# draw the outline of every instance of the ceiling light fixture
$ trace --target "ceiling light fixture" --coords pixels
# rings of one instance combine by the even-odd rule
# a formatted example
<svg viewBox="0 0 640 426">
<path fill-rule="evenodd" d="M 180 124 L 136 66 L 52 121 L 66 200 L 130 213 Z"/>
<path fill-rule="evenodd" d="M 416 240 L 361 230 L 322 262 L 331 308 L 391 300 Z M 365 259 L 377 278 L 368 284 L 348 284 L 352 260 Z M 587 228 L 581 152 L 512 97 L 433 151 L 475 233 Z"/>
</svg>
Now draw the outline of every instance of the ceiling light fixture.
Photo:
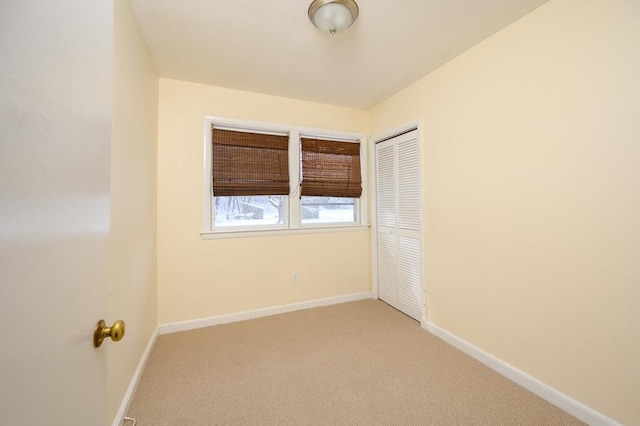
<svg viewBox="0 0 640 426">
<path fill-rule="evenodd" d="M 311 4 L 308 10 L 308 16 L 311 22 L 319 29 L 330 34 L 335 34 L 350 27 L 358 17 L 359 9 L 354 0 L 314 0 Z"/>
</svg>

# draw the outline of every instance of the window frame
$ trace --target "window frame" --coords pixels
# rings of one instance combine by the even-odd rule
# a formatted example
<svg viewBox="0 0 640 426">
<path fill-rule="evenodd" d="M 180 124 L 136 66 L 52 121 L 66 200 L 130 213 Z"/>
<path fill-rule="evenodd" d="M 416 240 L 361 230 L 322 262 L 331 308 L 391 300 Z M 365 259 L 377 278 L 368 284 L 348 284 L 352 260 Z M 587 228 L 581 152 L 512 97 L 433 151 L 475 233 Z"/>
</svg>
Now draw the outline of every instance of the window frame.
<svg viewBox="0 0 640 426">
<path fill-rule="evenodd" d="M 368 187 L 367 146 L 366 134 L 284 124 L 253 121 L 211 116 L 204 116 L 202 194 L 203 202 L 201 235 L 203 239 L 265 236 L 306 233 L 351 231 L 368 228 Z M 214 199 L 211 188 L 212 176 L 212 126 L 231 130 L 255 132 L 271 134 L 289 133 L 289 147 L 288 156 L 290 187 L 290 192 L 287 198 L 287 223 L 276 225 L 254 225 L 214 227 Z M 362 186 L 361 198 L 356 199 L 356 222 L 307 223 L 303 224 L 301 218 L 300 181 L 300 156 L 301 152 L 300 137 L 306 137 L 353 142 L 360 142 L 360 159 Z"/>
</svg>

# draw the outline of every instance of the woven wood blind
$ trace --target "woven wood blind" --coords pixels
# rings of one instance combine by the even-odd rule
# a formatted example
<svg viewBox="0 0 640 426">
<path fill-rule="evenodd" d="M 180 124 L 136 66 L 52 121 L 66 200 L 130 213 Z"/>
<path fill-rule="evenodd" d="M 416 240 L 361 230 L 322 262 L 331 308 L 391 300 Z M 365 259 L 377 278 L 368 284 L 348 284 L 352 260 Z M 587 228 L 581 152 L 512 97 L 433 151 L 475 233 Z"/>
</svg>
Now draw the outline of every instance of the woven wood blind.
<svg viewBox="0 0 640 426">
<path fill-rule="evenodd" d="M 301 196 L 310 196 L 341 197 L 359 198 L 362 192 L 360 158 L 360 143 L 301 138 L 302 150 L 302 173 Z"/>
<path fill-rule="evenodd" d="M 214 196 L 273 195 L 288 195 L 290 191 L 289 184 L 288 157 L 288 136 L 260 134 L 218 129 L 214 128 L 212 140 L 213 174 L 212 188 Z"/>
</svg>

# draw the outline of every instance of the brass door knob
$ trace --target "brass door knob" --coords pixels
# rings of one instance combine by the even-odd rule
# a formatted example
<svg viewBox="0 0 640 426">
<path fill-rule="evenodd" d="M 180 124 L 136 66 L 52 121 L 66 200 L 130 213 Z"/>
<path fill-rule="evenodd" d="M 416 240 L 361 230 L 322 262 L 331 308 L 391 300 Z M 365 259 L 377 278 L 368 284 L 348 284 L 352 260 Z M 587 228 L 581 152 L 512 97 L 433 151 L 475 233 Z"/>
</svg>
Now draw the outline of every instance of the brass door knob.
<svg viewBox="0 0 640 426">
<path fill-rule="evenodd" d="M 111 327 L 107 327 L 104 320 L 100 320 L 96 325 L 94 332 L 93 341 L 94 347 L 100 347 L 105 338 L 109 337 L 115 342 L 120 341 L 123 337 L 125 333 L 126 326 L 124 321 L 120 320 L 116 321 Z"/>
</svg>

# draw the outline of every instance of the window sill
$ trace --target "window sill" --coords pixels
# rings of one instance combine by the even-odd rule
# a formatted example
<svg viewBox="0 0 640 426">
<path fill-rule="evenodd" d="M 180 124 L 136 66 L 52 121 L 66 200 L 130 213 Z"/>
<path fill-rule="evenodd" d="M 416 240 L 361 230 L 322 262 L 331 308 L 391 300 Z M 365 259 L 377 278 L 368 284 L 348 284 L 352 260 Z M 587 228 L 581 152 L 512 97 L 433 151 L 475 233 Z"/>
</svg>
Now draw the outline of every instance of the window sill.
<svg viewBox="0 0 640 426">
<path fill-rule="evenodd" d="M 358 232 L 367 230 L 371 227 L 367 225 L 352 225 L 348 226 L 338 226 L 312 227 L 265 230 L 229 231 L 205 231 L 200 234 L 203 240 L 236 238 L 259 237 L 267 237 L 293 235 L 320 233 L 354 232 Z"/>
</svg>

